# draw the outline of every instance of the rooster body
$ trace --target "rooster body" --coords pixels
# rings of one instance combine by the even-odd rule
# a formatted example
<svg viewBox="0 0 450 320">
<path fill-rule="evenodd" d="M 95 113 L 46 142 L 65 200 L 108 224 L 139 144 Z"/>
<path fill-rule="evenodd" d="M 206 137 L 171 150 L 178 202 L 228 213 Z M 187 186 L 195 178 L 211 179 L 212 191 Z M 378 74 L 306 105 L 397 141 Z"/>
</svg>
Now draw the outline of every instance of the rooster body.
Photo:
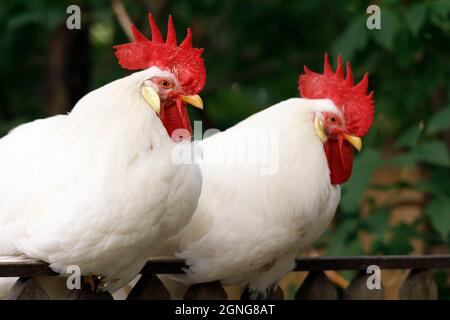
<svg viewBox="0 0 450 320">
<path fill-rule="evenodd" d="M 130 280 L 139 272 L 158 241 L 179 231 L 189 220 L 196 206 L 201 186 L 201 175 L 196 165 L 175 165 L 171 159 L 171 151 L 175 144 L 169 137 L 160 120 L 139 94 L 140 82 L 162 71 L 154 67 L 111 83 L 90 93 L 80 100 L 69 115 L 62 115 L 32 122 L 18 127 L 0 141 L 0 186 L 0 255 L 15 255 L 22 254 L 49 262 L 52 269 L 62 274 L 69 265 L 77 265 L 84 274 L 101 275 L 106 278 L 112 291 Z"/>
<path fill-rule="evenodd" d="M 168 241 L 160 255 L 171 254 L 184 259 L 189 267 L 185 275 L 174 277 L 188 285 L 195 283 L 220 280 L 224 285 L 238 285 L 248 288 L 252 297 L 267 296 L 285 274 L 293 269 L 299 250 L 309 246 L 323 234 L 333 217 L 340 200 L 340 184 L 348 180 L 351 174 L 353 158 L 352 148 L 361 149 L 361 138 L 371 126 L 373 115 L 372 93 L 366 96 L 367 84 L 367 75 L 354 87 L 350 65 L 347 63 L 347 79 L 343 77 L 342 63 L 340 56 L 336 73 L 332 71 L 326 54 L 323 75 L 314 73 L 305 68 L 306 75 L 300 76 L 299 87 L 303 98 L 286 100 L 254 115 L 226 131 L 215 135 L 202 141 L 203 157 L 200 163 L 204 183 L 198 206 L 190 223 L 176 236 Z M 253 161 L 229 163 L 229 159 L 238 159 L 240 151 L 260 155 L 268 152 L 277 171 L 267 172 L 267 163 Z M 258 132 L 262 140 L 269 140 L 272 132 L 277 133 L 275 149 L 258 150 L 264 146 L 259 140 L 246 139 L 248 131 Z M 223 154 L 223 163 L 217 162 L 216 154 Z"/>
<path fill-rule="evenodd" d="M 202 141 L 203 158 L 200 163 L 203 179 L 203 189 L 198 206 L 191 221 L 175 238 L 168 241 L 168 246 L 162 253 L 170 252 L 185 260 L 190 267 L 187 276 L 178 279 L 189 284 L 194 283 L 220 280 L 225 284 L 247 286 L 254 292 L 264 293 L 294 267 L 294 259 L 301 248 L 309 245 L 321 235 L 330 223 L 340 199 L 340 187 L 331 184 L 323 144 L 315 134 L 312 119 L 315 112 L 326 110 L 335 110 L 334 104 L 328 100 L 289 99 L 254 115 L 226 131 L 212 136 Z M 262 165 L 247 164 L 219 165 L 208 162 L 208 158 L 228 148 L 236 150 L 248 148 L 246 140 L 230 138 L 248 128 L 268 133 L 272 131 L 278 132 L 280 137 L 278 153 L 279 157 L 278 172 L 274 174 L 261 175 Z"/>
<path fill-rule="evenodd" d="M 114 292 L 136 276 L 163 240 L 175 234 L 188 223 L 197 205 L 202 183 L 201 172 L 196 163 L 186 164 L 175 161 L 173 149 L 189 145 L 189 141 L 174 135 L 180 129 L 184 137 L 191 134 L 190 122 L 186 108 L 187 102 L 202 109 L 203 103 L 197 93 L 203 88 L 206 76 L 201 49 L 192 48 L 191 30 L 178 47 L 172 18 L 169 17 L 167 42 L 163 40 L 153 18 L 150 14 L 149 19 L 153 40 L 148 39 L 132 26 L 135 41 L 116 46 L 116 55 L 122 67 L 131 70 L 142 70 L 108 84 L 84 96 L 74 107 L 70 113 L 32 122 L 18 127 L 0 141 L 0 256 L 26 256 L 46 261 L 53 270 L 59 273 L 70 273 L 68 266 L 78 266 L 82 275 L 101 276 L 102 282 L 100 289 Z"/>
</svg>

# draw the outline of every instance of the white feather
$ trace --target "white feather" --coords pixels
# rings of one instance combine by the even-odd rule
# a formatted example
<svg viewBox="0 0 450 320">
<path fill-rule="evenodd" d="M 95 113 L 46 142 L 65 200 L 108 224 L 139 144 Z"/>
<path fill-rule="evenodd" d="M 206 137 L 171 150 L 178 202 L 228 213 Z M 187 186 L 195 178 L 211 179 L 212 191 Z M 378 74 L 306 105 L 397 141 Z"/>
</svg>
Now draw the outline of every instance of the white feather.
<svg viewBox="0 0 450 320">
<path fill-rule="evenodd" d="M 196 207 L 201 187 L 201 173 L 196 165 L 176 165 L 171 158 L 171 151 L 175 145 L 168 136 L 160 120 L 139 94 L 142 81 L 163 72 L 155 66 L 106 85 L 88 94 L 78 102 L 71 113 L 31 122 L 18 127 L 0 141 L 0 255 L 17 255 L 22 254 L 49 262 L 52 269 L 63 273 L 70 264 L 80 266 L 82 274 L 104 275 L 107 290 L 114 291 L 135 277 L 161 240 L 177 233 L 189 220 Z"/>
<path fill-rule="evenodd" d="M 166 247 L 158 253 L 162 255 L 172 254 L 185 259 L 190 267 L 188 276 L 176 277 L 187 284 L 219 280 L 226 284 L 238 284 L 249 287 L 254 293 L 264 293 L 294 267 L 294 260 L 300 249 L 309 245 L 320 237 L 331 221 L 340 199 L 340 188 L 330 184 L 329 171 L 323 145 L 315 133 L 313 126 L 313 114 L 322 111 L 338 111 L 330 100 L 289 99 L 254 115 L 226 131 L 215 135 L 202 141 L 203 161 L 200 166 L 203 174 L 203 186 L 198 206 L 190 223 L 175 237 L 166 242 Z M 242 133 L 248 129 L 279 133 L 279 141 L 276 153 L 278 157 L 278 171 L 274 174 L 262 174 L 262 164 L 217 164 L 216 160 L 208 162 L 209 156 L 218 154 L 226 150 L 250 150 L 255 151 L 254 146 Z"/>
</svg>

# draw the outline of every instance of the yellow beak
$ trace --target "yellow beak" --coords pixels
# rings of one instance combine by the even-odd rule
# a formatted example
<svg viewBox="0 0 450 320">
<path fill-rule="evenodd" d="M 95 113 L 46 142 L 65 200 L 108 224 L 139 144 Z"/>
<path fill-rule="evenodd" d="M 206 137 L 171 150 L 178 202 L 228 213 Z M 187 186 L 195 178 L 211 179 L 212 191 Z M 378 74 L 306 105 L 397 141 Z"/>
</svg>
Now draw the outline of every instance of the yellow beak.
<svg viewBox="0 0 450 320">
<path fill-rule="evenodd" d="M 353 135 L 345 134 L 344 132 L 343 136 L 345 140 L 346 140 L 352 145 L 359 151 L 361 151 L 362 147 L 362 142 L 361 138 Z"/>
<path fill-rule="evenodd" d="M 315 117 L 314 122 L 314 129 L 316 134 L 322 143 L 326 142 L 328 138 L 326 134 L 323 126 L 323 122 L 317 117 Z M 362 142 L 361 138 L 353 135 L 342 133 L 344 134 L 342 134 L 345 140 L 346 140 L 354 147 L 359 151 L 361 151 L 362 147 Z"/>
<path fill-rule="evenodd" d="M 181 95 L 180 97 L 182 101 L 193 106 L 202 110 L 203 110 L 203 102 L 200 96 L 198 95 Z"/>
</svg>

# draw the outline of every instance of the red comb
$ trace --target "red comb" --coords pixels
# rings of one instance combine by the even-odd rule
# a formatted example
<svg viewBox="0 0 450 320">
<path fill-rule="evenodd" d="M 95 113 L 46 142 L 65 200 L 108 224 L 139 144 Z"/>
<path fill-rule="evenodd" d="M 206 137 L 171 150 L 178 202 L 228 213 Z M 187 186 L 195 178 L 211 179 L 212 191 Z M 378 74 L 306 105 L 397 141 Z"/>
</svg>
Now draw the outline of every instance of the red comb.
<svg viewBox="0 0 450 320">
<path fill-rule="evenodd" d="M 203 60 L 201 56 L 203 48 L 192 48 L 192 33 L 188 27 L 186 37 L 178 47 L 175 30 L 171 16 L 169 14 L 167 37 L 165 43 L 151 13 L 148 16 L 152 35 L 152 40 L 148 39 L 131 24 L 131 28 L 134 36 L 134 41 L 130 43 L 113 46 L 116 50 L 115 54 L 119 63 L 123 68 L 131 70 L 145 69 L 154 66 L 167 70 L 176 74 L 181 85 L 188 92 L 192 94 L 200 93 L 206 81 L 206 72 Z"/>
<path fill-rule="evenodd" d="M 302 97 L 312 99 L 331 99 L 339 109 L 343 112 L 346 124 L 353 134 L 360 137 L 364 136 L 371 126 L 373 121 L 374 109 L 373 92 L 366 96 L 368 85 L 368 74 L 366 73 L 361 81 L 354 87 L 352 71 L 349 62 L 346 63 L 346 78 L 344 79 L 341 56 L 339 54 L 337 68 L 334 74 L 329 62 L 327 52 L 324 59 L 324 74 L 319 74 L 311 71 L 305 66 L 304 68 L 305 74 L 299 77 L 298 85 Z"/>
</svg>

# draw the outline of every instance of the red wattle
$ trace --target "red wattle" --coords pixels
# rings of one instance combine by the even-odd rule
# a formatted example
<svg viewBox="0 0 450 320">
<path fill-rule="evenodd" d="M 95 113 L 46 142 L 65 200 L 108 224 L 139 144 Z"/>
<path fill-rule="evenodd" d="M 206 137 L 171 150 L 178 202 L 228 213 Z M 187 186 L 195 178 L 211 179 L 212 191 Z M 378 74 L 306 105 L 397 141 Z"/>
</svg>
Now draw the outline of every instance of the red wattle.
<svg viewBox="0 0 450 320">
<path fill-rule="evenodd" d="M 346 141 L 341 139 L 341 141 L 336 140 L 330 141 L 330 140 L 325 143 L 325 151 L 328 162 L 330 173 L 331 184 L 336 185 L 342 184 L 348 180 L 351 175 L 352 171 L 353 157 L 353 149 L 350 143 Z"/>
<path fill-rule="evenodd" d="M 161 120 L 163 124 L 166 129 L 168 134 L 173 140 L 188 139 L 192 136 L 192 130 L 186 106 L 184 105 L 177 106 L 175 102 L 174 104 L 167 106 L 163 106 L 161 114 Z M 183 136 L 172 136 L 176 129 L 186 129 L 189 135 L 187 138 L 186 134 Z"/>
</svg>

